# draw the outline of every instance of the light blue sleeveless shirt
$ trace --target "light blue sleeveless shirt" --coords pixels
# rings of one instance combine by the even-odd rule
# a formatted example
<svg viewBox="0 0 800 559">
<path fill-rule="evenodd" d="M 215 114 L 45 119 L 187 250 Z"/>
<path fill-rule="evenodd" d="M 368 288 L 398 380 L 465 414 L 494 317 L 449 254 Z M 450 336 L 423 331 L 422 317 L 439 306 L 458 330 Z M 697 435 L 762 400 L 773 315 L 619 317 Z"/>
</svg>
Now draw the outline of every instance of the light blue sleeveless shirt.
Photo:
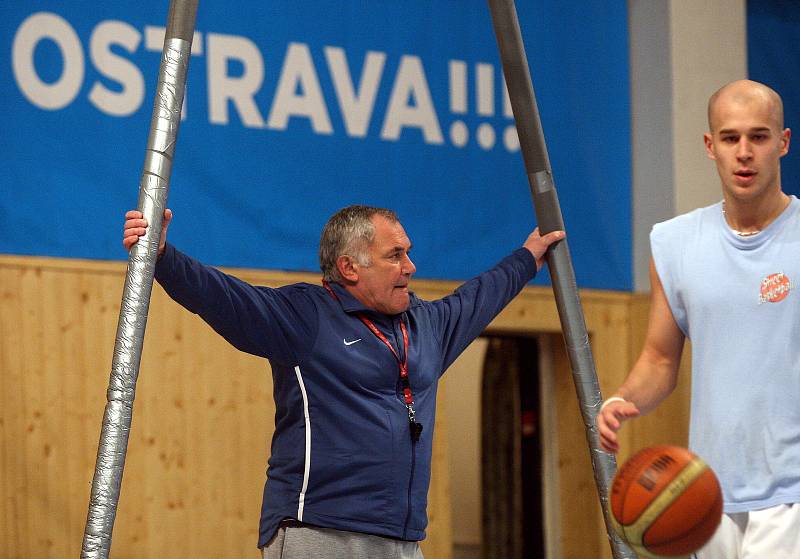
<svg viewBox="0 0 800 559">
<path fill-rule="evenodd" d="M 757 235 L 742 238 L 731 231 L 724 220 L 721 202 L 655 225 L 650 235 L 653 258 L 675 320 L 692 345 L 692 392 L 689 447 L 711 465 L 722 484 L 726 513 L 761 509 L 780 504 L 800 502 L 800 282 L 800 201 L 792 195 L 789 207 L 772 223 Z"/>
</svg>

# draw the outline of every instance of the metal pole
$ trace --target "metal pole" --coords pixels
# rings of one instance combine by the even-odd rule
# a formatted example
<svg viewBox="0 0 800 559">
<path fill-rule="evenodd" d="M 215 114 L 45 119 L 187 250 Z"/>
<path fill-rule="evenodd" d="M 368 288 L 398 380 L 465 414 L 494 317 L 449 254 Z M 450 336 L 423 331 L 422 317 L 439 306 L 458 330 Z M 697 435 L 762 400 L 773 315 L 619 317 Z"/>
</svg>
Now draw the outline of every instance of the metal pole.
<svg viewBox="0 0 800 559">
<path fill-rule="evenodd" d="M 132 412 L 148 310 L 176 140 L 179 127 L 197 8 L 198 0 L 171 0 L 157 88 L 140 185 L 138 207 L 149 223 L 147 233 L 131 248 L 122 300 L 108 390 L 81 554 L 82 559 L 108 558 L 118 502 L 132 417 Z"/>
<path fill-rule="evenodd" d="M 617 465 L 613 456 L 601 450 L 594 420 L 602 402 L 599 386 L 567 241 L 563 240 L 551 246 L 547 258 L 562 329 L 583 419 L 596 483 L 609 539 L 614 558 L 636 558 L 636 554 L 625 545 L 612 527 L 608 502 L 608 490 Z M 513 0 L 488 0 L 520 143 L 539 227 L 542 233 L 565 229 L 556 191 L 514 2 Z"/>
</svg>

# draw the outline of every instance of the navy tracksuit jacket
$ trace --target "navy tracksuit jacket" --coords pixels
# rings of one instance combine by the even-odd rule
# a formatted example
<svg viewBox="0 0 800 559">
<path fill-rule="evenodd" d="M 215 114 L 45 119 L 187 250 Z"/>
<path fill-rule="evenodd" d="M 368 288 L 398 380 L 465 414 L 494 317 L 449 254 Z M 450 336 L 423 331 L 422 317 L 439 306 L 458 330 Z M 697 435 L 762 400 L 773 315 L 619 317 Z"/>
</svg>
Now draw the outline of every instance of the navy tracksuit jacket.
<svg viewBox="0 0 800 559">
<path fill-rule="evenodd" d="M 339 284 L 331 284 L 338 301 L 320 285 L 301 283 L 275 288 L 253 286 L 200 263 L 168 245 L 156 268 L 156 279 L 176 302 L 200 316 L 237 349 L 269 359 L 272 368 L 276 416 L 261 513 L 259 547 L 266 545 L 283 519 L 290 518 L 317 526 L 415 540 L 425 538 L 437 383 L 444 371 L 536 273 L 535 260 L 527 249 L 518 249 L 492 269 L 463 284 L 450 296 L 428 303 L 411 294 L 409 310 L 392 317 L 364 307 Z M 387 346 L 377 338 L 357 316 L 360 312 L 373 322 L 403 357 L 403 344 L 399 320 L 405 321 L 409 334 L 409 375 L 417 419 L 425 427 L 418 442 L 411 442 L 407 410 L 402 399 L 397 360 Z"/>
</svg>

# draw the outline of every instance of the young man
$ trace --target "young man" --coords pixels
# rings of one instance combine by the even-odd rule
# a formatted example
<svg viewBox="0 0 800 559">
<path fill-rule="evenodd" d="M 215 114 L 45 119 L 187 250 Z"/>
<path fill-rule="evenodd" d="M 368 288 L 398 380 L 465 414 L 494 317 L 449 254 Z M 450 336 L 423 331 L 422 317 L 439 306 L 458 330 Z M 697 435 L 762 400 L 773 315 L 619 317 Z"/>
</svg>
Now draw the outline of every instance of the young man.
<svg viewBox="0 0 800 559">
<path fill-rule="evenodd" d="M 536 273 L 550 244 L 564 237 L 562 231 L 540 236 L 536 229 L 520 248 L 492 269 L 467 282 L 449 296 L 433 302 L 422 301 L 407 289 L 415 268 L 409 254 L 411 243 L 396 215 L 389 210 L 353 205 L 331 216 L 319 241 L 323 285 L 297 284 L 274 289 L 253 286 L 197 262 L 164 242 L 172 213 L 166 210 L 155 277 L 175 301 L 200 316 L 238 349 L 270 359 L 276 405 L 276 419 L 264 492 L 258 545 L 267 559 L 315 559 L 349 557 L 415 559 L 422 557 L 417 542 L 425 536 L 437 383 L 444 371 Z M 128 249 L 144 234 L 147 224 L 138 211 L 127 212 L 122 244 Z"/>
<path fill-rule="evenodd" d="M 623 421 L 654 409 L 675 387 L 685 337 L 692 340 L 692 393 L 689 447 L 708 462 L 719 477 L 723 491 L 725 513 L 720 528 L 710 542 L 696 556 L 701 559 L 745 559 L 767 557 L 800 557 L 800 346 L 797 342 L 800 328 L 800 294 L 794 292 L 800 273 L 800 200 L 781 191 L 780 160 L 789 150 L 790 130 L 784 127 L 782 101 L 776 92 L 764 85 L 743 79 L 724 86 L 711 97 L 708 108 L 709 131 L 704 137 L 707 154 L 716 164 L 722 186 L 723 201 L 656 225 L 651 234 L 651 310 L 644 348 L 624 384 L 603 405 L 597 419 L 602 446 L 611 453 L 618 450 L 617 432 Z"/>
</svg>

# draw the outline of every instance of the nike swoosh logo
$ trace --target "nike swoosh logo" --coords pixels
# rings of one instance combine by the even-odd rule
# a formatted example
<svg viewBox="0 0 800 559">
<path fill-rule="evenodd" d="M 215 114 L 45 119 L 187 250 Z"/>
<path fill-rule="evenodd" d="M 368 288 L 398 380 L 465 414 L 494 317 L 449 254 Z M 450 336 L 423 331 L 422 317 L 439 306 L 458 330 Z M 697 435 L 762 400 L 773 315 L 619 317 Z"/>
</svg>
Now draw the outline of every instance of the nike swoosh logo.
<svg viewBox="0 0 800 559">
<path fill-rule="evenodd" d="M 349 346 L 358 342 L 362 340 L 360 339 L 361 338 L 350 341 L 343 339 L 343 341 L 344 345 Z"/>
</svg>

